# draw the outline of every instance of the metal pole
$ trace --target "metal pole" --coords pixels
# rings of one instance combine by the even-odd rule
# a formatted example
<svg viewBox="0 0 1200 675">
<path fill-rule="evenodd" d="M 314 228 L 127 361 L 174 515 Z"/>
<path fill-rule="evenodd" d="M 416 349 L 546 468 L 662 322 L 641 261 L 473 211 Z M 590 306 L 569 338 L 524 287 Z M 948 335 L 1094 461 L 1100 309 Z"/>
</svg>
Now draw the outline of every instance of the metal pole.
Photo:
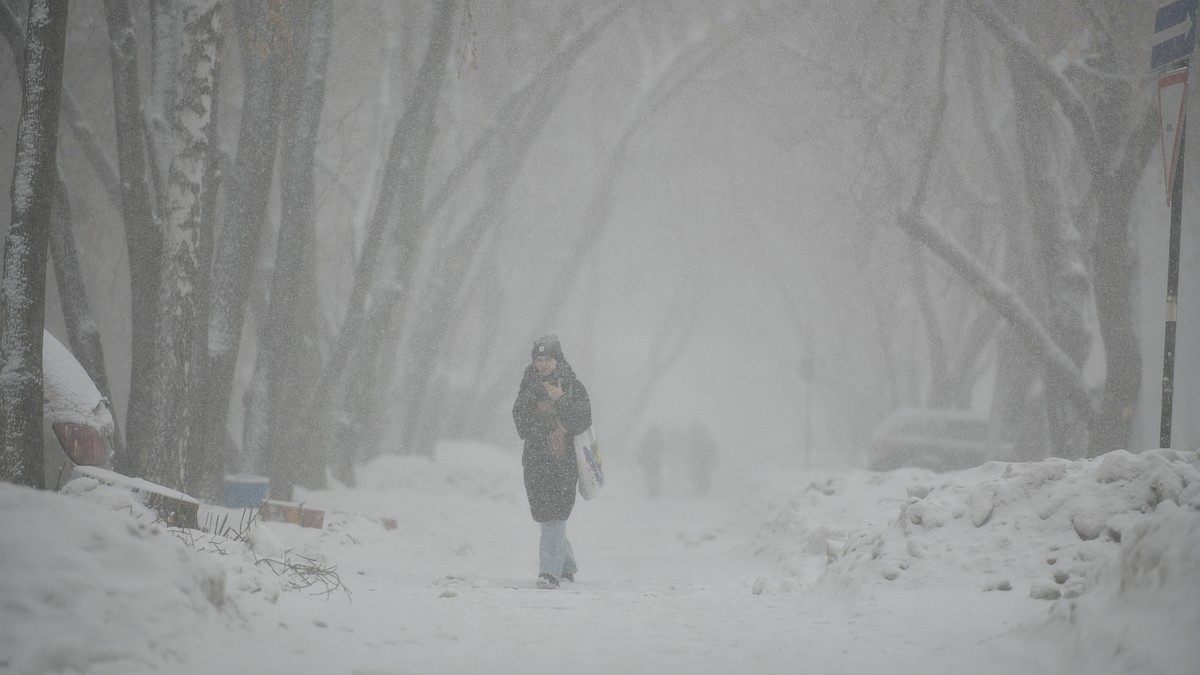
<svg viewBox="0 0 1200 675">
<path fill-rule="evenodd" d="M 1171 194 L 1171 213 L 1168 264 L 1166 309 L 1160 433 L 1160 447 L 1166 448 L 1170 447 L 1171 441 L 1173 398 L 1173 383 L 1176 335 L 1176 312 L 1178 289 L 1178 273 L 1180 250 L 1186 121 L 1186 113 L 1180 127 L 1180 139 Z"/>
</svg>

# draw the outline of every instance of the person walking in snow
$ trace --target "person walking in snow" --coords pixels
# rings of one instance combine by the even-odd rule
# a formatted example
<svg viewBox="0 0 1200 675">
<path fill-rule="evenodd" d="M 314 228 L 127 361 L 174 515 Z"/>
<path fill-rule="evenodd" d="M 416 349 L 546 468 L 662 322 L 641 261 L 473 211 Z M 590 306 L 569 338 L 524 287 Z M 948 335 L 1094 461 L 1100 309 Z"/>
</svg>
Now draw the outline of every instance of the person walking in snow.
<svg viewBox="0 0 1200 675">
<path fill-rule="evenodd" d="M 541 526 L 538 588 L 557 588 L 561 579 L 574 582 L 577 566 L 566 532 L 566 523 L 574 506 L 578 475 L 573 443 L 574 436 L 587 430 L 591 425 L 591 407 L 587 392 L 563 356 L 560 342 L 555 335 L 546 335 L 535 340 L 531 353 L 532 362 L 526 367 L 513 408 L 513 416 L 517 431 L 524 442 L 522 460 L 525 486 L 532 517 Z"/>
</svg>

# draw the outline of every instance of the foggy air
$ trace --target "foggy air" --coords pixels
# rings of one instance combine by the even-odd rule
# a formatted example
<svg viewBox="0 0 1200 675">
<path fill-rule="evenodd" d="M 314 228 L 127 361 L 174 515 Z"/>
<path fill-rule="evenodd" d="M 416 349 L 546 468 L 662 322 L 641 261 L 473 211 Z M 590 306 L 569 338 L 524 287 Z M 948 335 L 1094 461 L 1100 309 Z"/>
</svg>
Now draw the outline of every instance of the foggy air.
<svg viewBox="0 0 1200 675">
<path fill-rule="evenodd" d="M 23 672 L 796 672 L 1195 672 L 1200 547 L 1200 238 L 1196 181 L 1185 157 L 1197 0 L 1151 5 L 1088 0 L 1066 6 L 1003 2 L 812 2 L 709 0 L 148 1 L 0 1 L 0 141 L 5 221 L 0 299 L 0 537 L 0 597 L 0 668 Z"/>
</svg>

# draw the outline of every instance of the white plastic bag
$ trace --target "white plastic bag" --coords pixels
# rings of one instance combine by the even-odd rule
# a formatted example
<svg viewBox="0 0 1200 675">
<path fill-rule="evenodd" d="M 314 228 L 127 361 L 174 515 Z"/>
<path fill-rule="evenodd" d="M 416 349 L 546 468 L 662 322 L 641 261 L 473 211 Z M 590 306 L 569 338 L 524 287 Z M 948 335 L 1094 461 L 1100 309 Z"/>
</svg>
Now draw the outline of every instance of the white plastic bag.
<svg viewBox="0 0 1200 675">
<path fill-rule="evenodd" d="M 593 428 L 589 427 L 586 431 L 574 437 L 574 448 L 577 460 L 578 480 L 578 492 L 587 501 L 597 496 L 604 485 L 604 477 L 601 459 Z"/>
</svg>

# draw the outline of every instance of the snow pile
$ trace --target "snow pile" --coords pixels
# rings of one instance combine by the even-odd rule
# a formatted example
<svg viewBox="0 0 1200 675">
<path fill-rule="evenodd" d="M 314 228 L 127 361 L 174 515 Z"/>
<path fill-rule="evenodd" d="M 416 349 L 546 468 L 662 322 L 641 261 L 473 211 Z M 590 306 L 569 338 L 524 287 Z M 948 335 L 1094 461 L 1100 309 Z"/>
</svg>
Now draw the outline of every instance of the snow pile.
<svg viewBox="0 0 1200 675">
<path fill-rule="evenodd" d="M 190 549 L 168 530 L 136 516 L 140 513 L 126 498 L 112 494 L 117 488 L 96 486 L 99 502 L 0 483 L 0 528 L 6 543 L 0 550 L 0 632 L 0 669 L 31 675 L 62 672 L 119 672 L 130 666 L 165 667 L 203 643 L 214 629 L 223 634 L 237 618 L 225 567 L 213 557 Z"/>
<path fill-rule="evenodd" d="M 1074 647 L 1069 652 L 1080 661 L 1070 665 L 1076 672 L 1099 673 L 1173 673 L 1194 672 L 1200 662 L 1200 587 L 1200 512 L 1197 508 L 1198 483 L 1191 482 L 1184 500 L 1188 505 L 1180 507 L 1169 501 L 1160 503 L 1155 513 L 1136 521 L 1124 534 L 1118 556 L 1102 568 L 1089 592 L 1076 599 L 1055 603 L 1048 624 L 1037 628 L 1044 638 Z"/>
<path fill-rule="evenodd" d="M 1021 464 L 992 463 L 940 478 L 940 484 L 910 485 L 894 520 L 884 529 L 866 529 L 844 543 L 835 540 L 829 544 L 829 565 L 819 583 L 830 588 L 861 589 L 880 584 L 916 589 L 946 588 L 1013 591 L 1043 599 L 1078 597 L 1088 585 L 1087 580 L 1119 553 L 1121 539 L 1163 502 L 1200 508 L 1200 461 L 1195 453 L 1153 449 L 1137 456 L 1121 450 L 1093 459 L 1071 461 L 1057 459 Z"/>
<path fill-rule="evenodd" d="M 284 611 L 275 605 L 285 588 L 296 585 L 295 557 L 272 527 L 296 527 L 253 520 L 252 512 L 207 506 L 201 508 L 201 530 L 164 527 L 134 491 L 85 476 L 67 482 L 61 493 L 37 491 L 0 482 L 0 532 L 8 543 L 0 549 L 0 670 L 25 673 L 171 671 L 196 653 L 229 643 L 248 631 L 255 616 L 266 615 L 265 621 L 276 623 Z"/>
<path fill-rule="evenodd" d="M 61 493 L 81 498 L 108 510 L 122 512 L 143 523 L 153 523 L 157 518 L 155 511 L 149 507 L 131 490 L 102 482 L 92 477 L 75 477 L 62 486 Z M 125 477 L 130 481 L 137 480 Z"/>
<path fill-rule="evenodd" d="M 752 495 L 742 507 L 744 521 L 751 524 L 755 532 L 753 544 L 755 556 L 772 562 L 786 575 L 781 590 L 794 590 L 798 582 L 811 575 L 814 559 L 822 563 L 830 551 L 840 551 L 848 541 L 863 531 L 873 531 L 886 525 L 909 489 L 936 479 L 937 474 L 923 469 L 903 469 L 884 473 L 859 470 L 842 472 L 779 472 L 763 479 L 766 483 L 751 486 L 747 491 Z M 764 590 L 771 585 L 763 582 Z"/>
</svg>

